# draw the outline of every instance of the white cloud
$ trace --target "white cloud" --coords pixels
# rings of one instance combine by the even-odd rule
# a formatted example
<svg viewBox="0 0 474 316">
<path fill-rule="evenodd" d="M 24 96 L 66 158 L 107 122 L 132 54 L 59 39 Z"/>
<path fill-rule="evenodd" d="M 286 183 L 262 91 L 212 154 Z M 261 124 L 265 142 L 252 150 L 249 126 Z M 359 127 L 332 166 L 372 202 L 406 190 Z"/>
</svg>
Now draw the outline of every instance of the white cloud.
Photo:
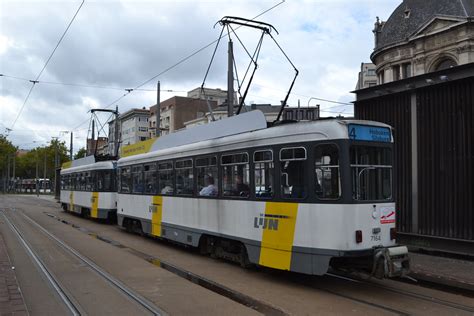
<svg viewBox="0 0 474 316">
<path fill-rule="evenodd" d="M 143 0 L 139 1 L 86 1 L 84 5 L 33 91 L 10 137 L 14 143 L 58 137 L 58 131 L 75 129 L 82 122 L 87 122 L 75 130 L 75 148 L 84 146 L 90 109 L 118 105 L 121 113 L 133 107 L 150 106 L 156 102 L 156 82 L 160 79 L 162 88 L 180 92 L 161 92 L 162 100 L 178 95 L 201 85 L 213 51 L 213 45 L 176 66 L 172 66 L 199 49 L 217 39 L 221 27 L 213 25 L 225 15 L 252 18 L 281 1 L 169 1 Z M 280 34 L 272 33 L 300 72 L 289 101 L 294 106 L 300 100 L 305 106 L 311 96 L 346 102 L 353 100 L 350 92 L 355 86 L 360 63 L 368 60 L 373 47 L 372 30 L 376 15 L 385 20 L 402 0 L 330 0 L 288 0 L 257 19 L 273 24 Z M 81 1 L 21 1 L 5 0 L 0 3 L 0 73 L 21 78 L 35 79 Z M 265 38 L 258 69 L 248 99 L 256 102 L 277 104 L 284 98 L 294 75 L 293 69 L 269 38 Z M 31 85 L 29 81 L 0 77 L 0 128 L 10 127 L 18 112 Z M 205 86 L 226 88 L 227 39 L 223 38 Z M 40 82 L 57 82 L 122 88 L 133 88 L 159 73 L 163 74 L 142 87 L 154 91 L 136 91 L 116 102 L 126 91 L 49 84 Z M 259 34 L 252 30 L 238 29 L 238 34 L 245 43 L 256 43 Z M 247 65 L 246 53 L 239 47 L 237 38 L 233 37 L 238 65 Z M 324 110 L 335 105 L 321 102 Z M 242 79 L 244 68 L 238 73 Z"/>
</svg>

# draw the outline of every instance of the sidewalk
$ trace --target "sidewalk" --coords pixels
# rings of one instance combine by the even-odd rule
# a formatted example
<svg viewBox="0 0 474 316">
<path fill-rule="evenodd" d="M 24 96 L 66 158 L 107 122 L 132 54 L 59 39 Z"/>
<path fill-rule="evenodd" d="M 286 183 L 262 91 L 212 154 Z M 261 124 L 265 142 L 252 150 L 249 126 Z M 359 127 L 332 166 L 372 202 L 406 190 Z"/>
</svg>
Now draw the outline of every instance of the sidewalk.
<svg viewBox="0 0 474 316">
<path fill-rule="evenodd" d="M 462 290 L 467 290 L 474 293 L 474 261 L 470 261 L 443 257 L 411 252 L 409 253 L 411 270 L 410 276 L 418 280 L 443 285 Z"/>
<path fill-rule="evenodd" d="M 3 237 L 0 233 L 0 315 L 4 316 L 11 315 L 19 316 L 28 315 L 27 309 L 24 303 L 22 295 L 13 269 L 7 251 Z"/>
</svg>

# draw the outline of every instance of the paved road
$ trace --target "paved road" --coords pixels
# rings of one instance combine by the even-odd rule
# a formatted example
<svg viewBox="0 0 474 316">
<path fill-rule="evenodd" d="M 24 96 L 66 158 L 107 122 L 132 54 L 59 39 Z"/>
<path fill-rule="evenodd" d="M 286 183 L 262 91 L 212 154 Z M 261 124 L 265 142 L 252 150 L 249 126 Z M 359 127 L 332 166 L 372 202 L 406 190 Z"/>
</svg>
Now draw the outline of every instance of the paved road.
<svg viewBox="0 0 474 316">
<path fill-rule="evenodd" d="M 113 275 L 167 312 L 173 315 L 190 314 L 230 314 L 249 315 L 257 312 L 234 301 L 189 282 L 146 261 L 143 254 L 177 266 L 272 307 L 284 314 L 293 314 L 297 315 L 314 314 L 326 315 L 333 314 L 376 315 L 392 314 L 435 315 L 455 314 L 460 315 L 472 315 L 474 311 L 474 301 L 469 298 L 388 280 L 363 282 L 355 282 L 329 276 L 316 277 L 287 273 L 266 269 L 243 269 L 234 264 L 199 255 L 194 251 L 168 243 L 127 233 L 114 226 L 88 220 L 63 212 L 55 202 L 34 197 L 0 196 L 0 209 L 7 207 L 15 207 L 17 213 L 23 212 Z M 25 293 L 25 300 L 29 309 L 33 301 L 29 294 Z M 21 270 L 18 274 L 20 287 L 24 281 L 19 275 L 29 272 Z M 0 232 L 7 231 L 3 223 L 0 227 Z M 102 237 L 112 242 L 112 244 L 101 241 Z M 65 220 L 68 224 L 58 221 L 57 217 Z M 106 299 L 100 303 L 105 305 L 109 303 Z M 12 255 L 14 260 L 19 255 Z M 38 242 L 38 246 L 44 242 Z"/>
</svg>

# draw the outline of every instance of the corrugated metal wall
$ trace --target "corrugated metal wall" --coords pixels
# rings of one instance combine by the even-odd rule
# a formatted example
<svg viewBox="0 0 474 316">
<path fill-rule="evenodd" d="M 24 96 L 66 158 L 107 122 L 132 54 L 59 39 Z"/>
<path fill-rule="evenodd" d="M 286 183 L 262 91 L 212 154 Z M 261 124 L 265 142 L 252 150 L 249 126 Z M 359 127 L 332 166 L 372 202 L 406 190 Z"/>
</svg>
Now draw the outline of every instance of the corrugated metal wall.
<svg viewBox="0 0 474 316">
<path fill-rule="evenodd" d="M 355 103 L 355 117 L 359 119 L 367 119 L 379 121 L 392 125 L 395 129 L 397 175 L 396 195 L 398 214 L 397 224 L 399 231 L 445 238 L 453 238 L 467 240 L 474 240 L 474 78 L 470 78 L 439 84 L 402 93 L 381 96 Z M 412 231 L 411 135 L 410 94 L 416 92 L 417 108 L 418 194 L 418 231 Z"/>
<path fill-rule="evenodd" d="M 396 166 L 394 194 L 397 202 L 397 229 L 402 232 L 411 232 L 412 219 L 411 178 L 411 141 L 410 108 L 410 93 L 400 93 L 364 101 L 356 102 L 355 107 L 355 117 L 358 119 L 372 120 L 386 123 L 390 125 L 394 128 L 395 148 L 395 162 Z"/>
<path fill-rule="evenodd" d="M 474 79 L 470 78 L 453 82 L 421 89 L 417 91 L 417 97 L 419 180 L 419 233 L 425 235 L 472 240 L 474 239 L 474 109 L 473 93 L 474 89 Z"/>
</svg>

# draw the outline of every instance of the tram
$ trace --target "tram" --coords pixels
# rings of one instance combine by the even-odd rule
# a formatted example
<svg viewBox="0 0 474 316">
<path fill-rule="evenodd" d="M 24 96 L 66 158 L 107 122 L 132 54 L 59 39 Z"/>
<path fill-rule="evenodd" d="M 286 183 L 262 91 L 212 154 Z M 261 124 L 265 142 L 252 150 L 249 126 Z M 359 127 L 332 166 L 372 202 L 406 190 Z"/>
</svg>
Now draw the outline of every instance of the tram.
<svg viewBox="0 0 474 316">
<path fill-rule="evenodd" d="M 77 165 L 67 168 L 62 168 L 60 173 L 61 179 L 60 201 L 62 208 L 66 211 L 77 213 L 85 217 L 100 219 L 114 220 L 116 216 L 116 161 L 104 161 L 96 162 L 92 156 L 92 162 L 89 158 L 86 160 L 77 160 L 73 162 Z"/>
<path fill-rule="evenodd" d="M 147 152 L 119 159 L 117 163 L 117 221 L 119 226 L 131 232 L 136 232 L 199 248 L 202 253 L 235 261 L 244 266 L 252 264 L 313 275 L 324 275 L 329 268 L 362 270 L 378 277 L 392 277 L 404 275 L 409 270 L 408 248 L 396 244 L 395 218 L 396 212 L 393 196 L 393 140 L 391 127 L 378 122 L 340 119 L 335 119 L 279 124 L 269 127 L 259 110 L 242 114 L 158 138 Z M 69 190 L 60 194 L 67 200 Z M 76 205 L 72 202 L 63 205 Z"/>
</svg>

